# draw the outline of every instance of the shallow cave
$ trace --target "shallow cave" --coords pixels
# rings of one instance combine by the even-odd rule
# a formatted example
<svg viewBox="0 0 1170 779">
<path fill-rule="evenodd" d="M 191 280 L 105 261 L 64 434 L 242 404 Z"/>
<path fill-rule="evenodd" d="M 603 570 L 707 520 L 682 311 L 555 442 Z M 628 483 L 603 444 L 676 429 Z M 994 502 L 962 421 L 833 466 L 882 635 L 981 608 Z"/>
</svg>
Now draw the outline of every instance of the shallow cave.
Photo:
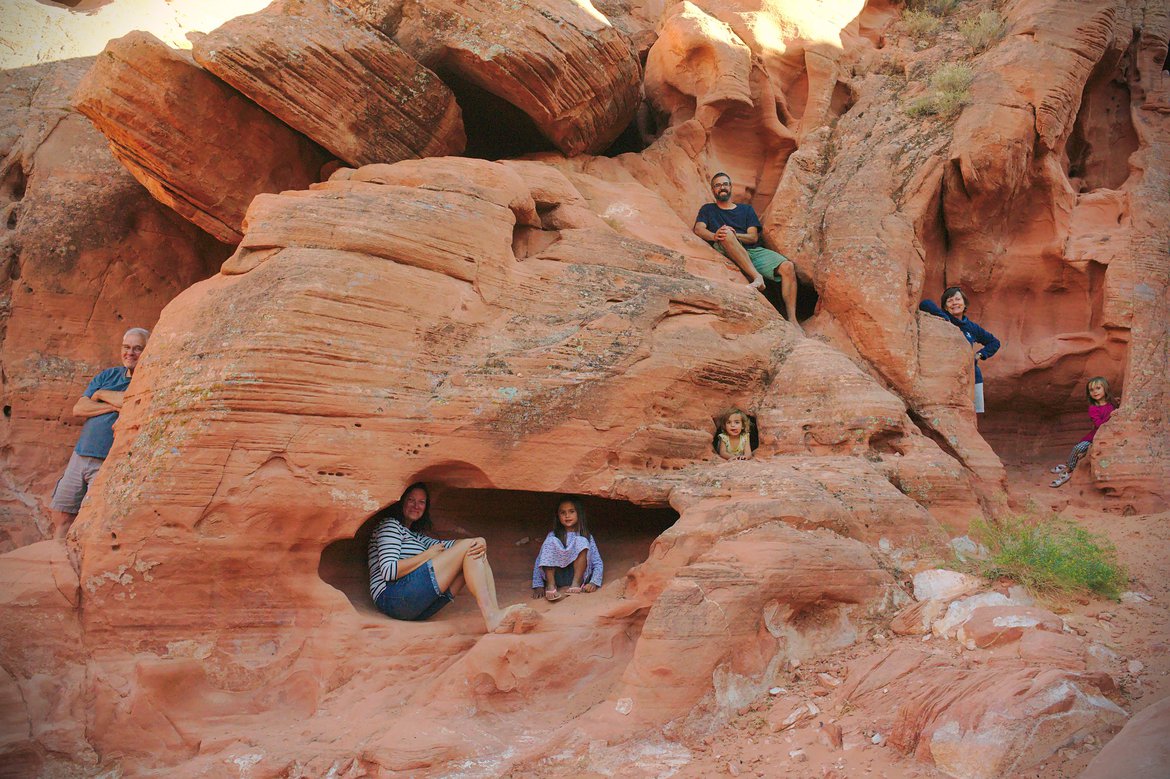
<svg viewBox="0 0 1170 779">
<path fill-rule="evenodd" d="M 1125 59 L 1106 58 L 1099 64 L 1086 83 L 1075 123 L 1065 149 L 1068 160 L 1068 175 L 1080 191 L 1085 192 L 1100 188 L 1119 189 L 1129 177 L 1129 158 L 1139 147 L 1139 140 L 1131 116 L 1132 97 L 1124 73 Z"/>
<path fill-rule="evenodd" d="M 819 301 L 819 296 L 814 285 L 807 281 L 798 277 L 797 284 L 797 290 L 796 313 L 798 322 L 803 322 L 814 315 Z M 764 296 L 781 316 L 785 316 L 785 309 L 779 282 L 765 278 Z"/>
<path fill-rule="evenodd" d="M 482 536 L 487 540 L 490 563 L 494 572 L 500 602 L 504 605 L 521 601 L 531 596 L 531 574 L 540 544 L 550 529 L 561 494 L 512 490 L 453 488 L 431 481 L 433 536 L 442 539 Z M 652 541 L 677 521 L 678 513 L 669 508 L 645 508 L 623 501 L 583 496 L 590 528 L 596 539 L 605 565 L 604 586 L 623 578 L 630 568 L 646 559 Z M 359 612 L 377 614 L 368 592 L 367 545 L 377 520 L 367 519 L 353 537 L 335 541 L 322 551 L 318 571 L 322 580 L 344 593 Z M 443 612 L 476 611 L 473 599 L 465 593 Z"/>
<path fill-rule="evenodd" d="M 540 132 L 533 120 L 520 109 L 505 100 L 451 71 L 442 69 L 436 72 L 452 91 L 460 108 L 467 141 L 464 156 L 489 160 L 507 159 L 533 153 L 556 151 L 554 144 Z"/>
<path fill-rule="evenodd" d="M 655 132 L 650 126 L 653 121 L 650 113 L 643 108 L 639 108 L 639 113 L 631 121 L 617 138 L 602 152 L 602 156 L 614 157 L 627 153 L 639 153 L 643 151 L 649 146 L 653 139 L 647 137 Z"/>
</svg>

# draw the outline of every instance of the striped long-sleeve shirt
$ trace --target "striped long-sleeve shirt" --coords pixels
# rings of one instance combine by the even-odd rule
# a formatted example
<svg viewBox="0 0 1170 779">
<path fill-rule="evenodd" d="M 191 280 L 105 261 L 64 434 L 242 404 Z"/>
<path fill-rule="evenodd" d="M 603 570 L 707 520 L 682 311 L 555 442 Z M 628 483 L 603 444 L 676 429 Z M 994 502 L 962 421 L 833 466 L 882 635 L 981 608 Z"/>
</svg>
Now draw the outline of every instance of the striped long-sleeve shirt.
<svg viewBox="0 0 1170 779">
<path fill-rule="evenodd" d="M 410 530 L 397 519 L 389 517 L 378 524 L 371 537 L 368 552 L 371 597 L 376 601 L 385 589 L 388 583 L 398 579 L 398 561 L 414 556 L 439 543 L 449 549 L 455 541 L 441 541 Z"/>
<path fill-rule="evenodd" d="M 572 564 L 581 551 L 588 550 L 586 567 L 583 583 L 591 583 L 598 587 L 601 586 L 603 575 L 603 562 L 598 548 L 592 534 L 587 540 L 571 531 L 566 534 L 566 544 L 562 545 L 555 533 L 550 532 L 544 541 L 534 567 L 532 588 L 541 588 L 545 586 L 544 567 L 564 568 Z"/>
</svg>

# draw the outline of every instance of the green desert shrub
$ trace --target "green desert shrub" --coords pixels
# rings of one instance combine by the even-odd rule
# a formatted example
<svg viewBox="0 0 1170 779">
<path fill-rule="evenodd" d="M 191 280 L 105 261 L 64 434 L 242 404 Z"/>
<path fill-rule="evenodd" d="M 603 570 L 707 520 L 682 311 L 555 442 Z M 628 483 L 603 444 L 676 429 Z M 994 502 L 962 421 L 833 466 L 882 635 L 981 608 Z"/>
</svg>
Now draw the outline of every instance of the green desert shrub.
<svg viewBox="0 0 1170 779">
<path fill-rule="evenodd" d="M 1054 514 L 1046 519 L 1012 517 L 996 522 L 974 522 L 971 533 L 989 549 L 986 559 L 978 562 L 979 572 L 988 578 L 1009 578 L 1040 594 L 1052 595 L 1090 593 L 1116 599 L 1127 579 L 1124 569 L 1117 560 L 1116 550 L 1106 538 L 1088 531 L 1074 522 Z"/>
<path fill-rule="evenodd" d="M 918 117 L 930 115 L 935 115 L 945 119 L 951 119 L 957 116 L 964 106 L 970 103 L 970 89 L 973 79 L 973 72 L 967 65 L 953 63 L 948 63 L 939 67 L 931 76 L 929 92 L 910 102 L 905 109 L 908 114 Z"/>
<path fill-rule="evenodd" d="M 959 0 L 908 0 L 907 5 L 907 9 L 911 11 L 924 11 L 936 17 L 946 16 L 953 12 L 959 4 Z"/>
<path fill-rule="evenodd" d="M 925 11 L 916 11 L 906 10 L 902 16 L 902 24 L 908 36 L 916 40 L 928 40 L 934 38 L 941 26 L 941 22 L 937 17 Z"/>
<path fill-rule="evenodd" d="M 938 115 L 947 118 L 957 116 L 964 106 L 970 103 L 970 87 L 973 81 L 973 73 L 969 66 L 953 63 L 943 64 L 932 76 L 930 84 L 935 96 Z"/>
<path fill-rule="evenodd" d="M 959 26 L 960 33 L 975 53 L 979 53 L 986 50 L 1003 38 L 1006 28 L 1005 19 L 997 10 L 982 11 L 976 16 L 963 21 Z"/>
</svg>

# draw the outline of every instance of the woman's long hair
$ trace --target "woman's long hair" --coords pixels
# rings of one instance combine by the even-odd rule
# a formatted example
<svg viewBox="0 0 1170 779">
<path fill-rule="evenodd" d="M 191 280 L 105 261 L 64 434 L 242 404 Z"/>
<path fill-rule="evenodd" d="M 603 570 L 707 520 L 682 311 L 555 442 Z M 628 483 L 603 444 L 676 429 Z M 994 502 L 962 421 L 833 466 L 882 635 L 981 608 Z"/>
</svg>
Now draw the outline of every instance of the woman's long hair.
<svg viewBox="0 0 1170 779">
<path fill-rule="evenodd" d="M 428 488 L 425 483 L 420 481 L 409 485 L 403 492 L 398 501 L 377 512 L 374 516 L 380 520 L 387 517 L 393 518 L 406 525 L 403 508 L 406 499 L 410 492 L 416 489 L 421 489 L 424 493 L 426 500 L 426 505 L 422 516 L 412 524 L 408 526 L 412 531 L 425 534 L 433 531 L 433 524 L 430 517 L 431 500 Z"/>
<path fill-rule="evenodd" d="M 585 508 L 583 503 L 579 498 L 565 495 L 557 501 L 553 516 L 553 532 L 563 546 L 567 546 L 567 529 L 559 522 L 559 508 L 565 503 L 569 503 L 576 509 L 578 521 L 573 531 L 583 538 L 588 539 L 592 537 L 588 528 Z"/>
</svg>

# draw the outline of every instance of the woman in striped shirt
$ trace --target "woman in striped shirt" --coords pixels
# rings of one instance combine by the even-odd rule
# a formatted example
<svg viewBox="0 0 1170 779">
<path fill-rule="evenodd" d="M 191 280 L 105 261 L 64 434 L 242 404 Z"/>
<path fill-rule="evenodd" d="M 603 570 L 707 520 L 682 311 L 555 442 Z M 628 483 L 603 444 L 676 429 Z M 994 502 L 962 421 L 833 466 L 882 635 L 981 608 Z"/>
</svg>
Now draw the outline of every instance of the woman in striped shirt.
<svg viewBox="0 0 1170 779">
<path fill-rule="evenodd" d="M 407 487 L 399 502 L 383 510 L 384 517 L 374 530 L 368 550 L 371 595 L 378 609 L 394 619 L 413 621 L 427 619 L 446 605 L 466 586 L 476 599 L 490 632 L 527 632 L 539 617 L 527 605 L 500 609 L 496 595 L 494 577 L 486 556 L 486 541 L 482 538 L 440 541 L 422 533 L 431 529 L 429 513 L 429 493 L 424 483 L 418 482 Z"/>
</svg>

